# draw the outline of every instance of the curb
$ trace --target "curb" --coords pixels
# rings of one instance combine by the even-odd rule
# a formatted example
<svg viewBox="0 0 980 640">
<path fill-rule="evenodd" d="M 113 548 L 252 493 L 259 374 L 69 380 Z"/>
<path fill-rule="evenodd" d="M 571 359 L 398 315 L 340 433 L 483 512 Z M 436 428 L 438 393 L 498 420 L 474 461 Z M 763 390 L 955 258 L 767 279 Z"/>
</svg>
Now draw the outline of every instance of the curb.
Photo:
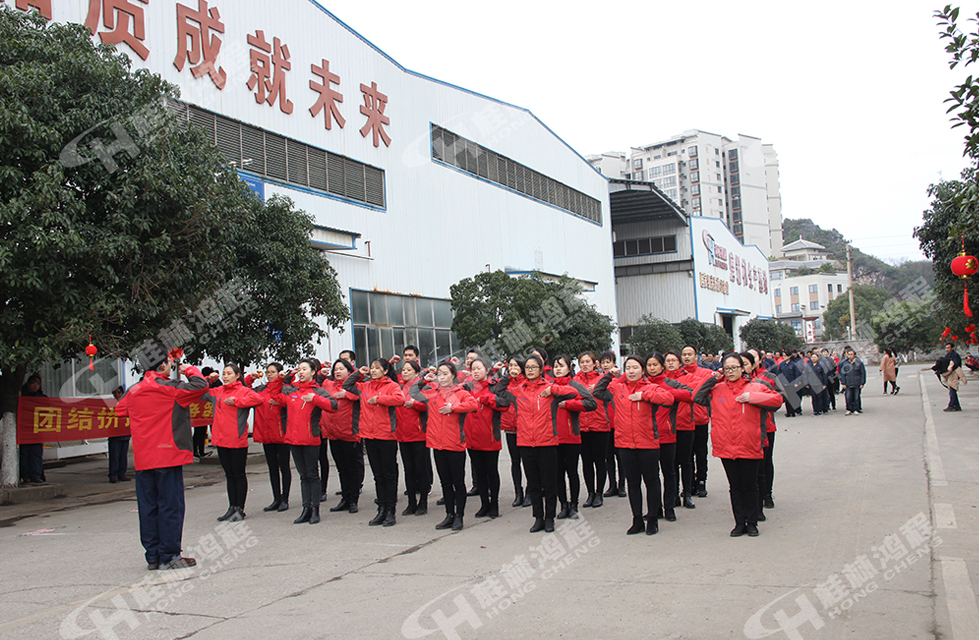
<svg viewBox="0 0 980 640">
<path fill-rule="evenodd" d="M 20 504 L 52 499 L 61 495 L 64 493 L 64 487 L 60 484 L 51 483 L 42 485 L 19 487 L 0 490 L 0 504 Z"/>
</svg>

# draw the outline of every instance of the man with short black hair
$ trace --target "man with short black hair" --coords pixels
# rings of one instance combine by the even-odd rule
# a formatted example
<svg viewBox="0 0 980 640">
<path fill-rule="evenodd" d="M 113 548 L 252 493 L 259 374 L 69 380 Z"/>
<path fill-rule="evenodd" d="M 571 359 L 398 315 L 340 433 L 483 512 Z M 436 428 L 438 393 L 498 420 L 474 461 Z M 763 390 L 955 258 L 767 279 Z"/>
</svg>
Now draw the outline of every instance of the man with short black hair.
<svg viewBox="0 0 980 640">
<path fill-rule="evenodd" d="M 357 368 L 356 363 L 356 356 L 354 350 L 342 350 L 339 355 L 339 359 L 345 360 L 347 362 L 355 369 Z"/>
<path fill-rule="evenodd" d="M 949 390 L 949 405 L 943 412 L 957 412 L 962 410 L 958 399 L 958 390 L 959 384 L 966 384 L 966 377 L 962 372 L 962 362 L 961 357 L 955 350 L 955 346 L 951 341 L 945 344 L 946 355 L 944 357 L 945 365 L 943 368 L 942 375 L 945 379 Z"/>
</svg>

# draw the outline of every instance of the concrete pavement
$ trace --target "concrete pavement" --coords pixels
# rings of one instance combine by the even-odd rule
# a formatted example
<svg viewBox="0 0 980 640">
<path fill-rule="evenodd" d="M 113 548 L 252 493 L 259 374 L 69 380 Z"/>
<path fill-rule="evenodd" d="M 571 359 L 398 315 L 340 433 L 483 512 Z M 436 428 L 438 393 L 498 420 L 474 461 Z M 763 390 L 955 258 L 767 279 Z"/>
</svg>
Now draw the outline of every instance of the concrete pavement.
<svg viewBox="0 0 980 640">
<path fill-rule="evenodd" d="M 552 535 L 529 534 L 530 509 L 512 509 L 506 447 L 501 457 L 502 515 L 494 520 L 472 518 L 478 506 L 468 501 L 466 528 L 457 534 L 433 530 L 443 513 L 431 503 L 428 517 L 399 517 L 395 528 L 368 527 L 374 493 L 369 468 L 359 515 L 328 513 L 338 481 L 334 470 L 321 525 L 291 525 L 299 510 L 295 473 L 293 504 L 286 513 L 262 513 L 271 496 L 264 462 L 250 458 L 248 519 L 240 526 L 220 526 L 214 518 L 226 509 L 221 469 L 197 464 L 186 469 L 185 550 L 200 561 L 196 571 L 147 572 L 143 563 L 132 486 L 51 478 L 66 485 L 67 498 L 43 503 L 0 507 L 0 638 L 259 638 L 515 638 L 851 638 L 977 638 L 978 573 L 978 407 L 975 377 L 960 395 L 963 413 L 943 413 L 945 391 L 931 374 L 920 377 L 903 367 L 899 396 L 880 395 L 880 379 L 872 378 L 864 391 L 864 415 L 844 417 L 842 396 L 836 414 L 777 419 L 774 502 L 759 538 L 729 538 L 732 521 L 723 468 L 712 458 L 707 495 L 694 510 L 678 509 L 678 522 L 661 522 L 657 536 L 625 536 L 630 520 L 626 499 L 613 498 Z"/>
</svg>

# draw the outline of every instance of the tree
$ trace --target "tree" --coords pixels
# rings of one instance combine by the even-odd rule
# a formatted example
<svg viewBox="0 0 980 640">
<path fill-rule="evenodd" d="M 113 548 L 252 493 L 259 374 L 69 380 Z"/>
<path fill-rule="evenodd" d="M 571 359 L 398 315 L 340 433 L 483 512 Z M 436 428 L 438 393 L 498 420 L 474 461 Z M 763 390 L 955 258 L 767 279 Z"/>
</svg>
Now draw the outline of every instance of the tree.
<svg viewBox="0 0 980 640">
<path fill-rule="evenodd" d="M 678 325 L 682 340 L 682 346 L 692 346 L 700 352 L 711 353 L 730 352 L 734 349 L 732 337 L 727 334 L 723 328 L 714 324 L 703 323 L 694 318 L 687 318 Z"/>
<path fill-rule="evenodd" d="M 0 10 L 0 206 L 0 320 L 5 336 L 0 345 L 0 408 L 4 412 L 2 485 L 14 485 L 17 475 L 15 414 L 18 391 L 30 366 L 75 357 L 91 336 L 103 355 L 125 355 L 149 337 L 158 336 L 221 290 L 233 275 L 240 276 L 242 297 L 261 301 L 263 280 L 257 270 L 238 273 L 240 250 L 251 256 L 280 254 L 286 264 L 304 265 L 324 279 L 317 287 L 298 290 L 331 295 L 332 272 L 306 243 L 307 257 L 295 243 L 262 248 L 262 233 L 273 233 L 275 218 L 284 229 L 309 223 L 309 218 L 274 201 L 267 207 L 257 200 L 199 129 L 177 122 L 164 102 L 177 97 L 177 89 L 145 70 L 129 71 L 129 59 L 109 45 L 94 45 L 89 31 L 82 25 L 46 23 L 39 15 Z M 282 304 L 256 309 L 251 317 L 225 323 L 226 340 L 242 326 L 305 311 L 290 291 Z M 313 337 L 303 323 L 282 326 L 286 343 L 299 344 Z M 310 299 L 305 302 L 336 320 L 335 304 Z M 296 273 L 279 281 L 289 285 Z"/>
<path fill-rule="evenodd" d="M 940 39 L 946 42 L 946 51 L 950 54 L 949 67 L 952 71 L 962 62 L 964 68 L 975 63 L 980 55 L 980 42 L 977 30 L 978 20 L 975 16 L 967 19 L 966 23 L 973 23 L 974 27 L 965 33 L 958 27 L 959 9 L 947 4 L 942 11 L 934 11 L 934 16 L 939 18 L 938 26 L 944 28 L 940 32 Z M 946 102 L 951 104 L 946 113 L 954 113 L 952 120 L 954 128 L 967 125 L 968 131 L 964 139 L 964 154 L 974 160 L 978 158 L 978 104 L 980 100 L 978 81 L 970 75 L 952 90 Z"/>
<path fill-rule="evenodd" d="M 906 301 L 898 301 L 871 319 L 870 323 L 874 332 L 874 340 L 880 351 L 890 347 L 901 353 L 906 353 L 916 349 L 929 350 L 943 330 L 929 302 L 914 303 Z"/>
<path fill-rule="evenodd" d="M 862 335 L 860 327 L 868 327 L 871 318 L 879 313 L 891 297 L 887 291 L 876 287 L 863 285 L 854 285 L 855 315 L 856 328 L 859 334 L 855 338 L 871 338 L 870 330 L 867 335 Z M 835 298 L 828 304 L 823 316 L 824 322 L 823 340 L 841 340 L 846 334 L 845 329 L 850 326 L 850 314 L 849 297 L 846 292 Z"/>
<path fill-rule="evenodd" d="M 634 328 L 629 341 L 632 353 L 644 357 L 654 352 L 662 353 L 669 350 L 680 351 L 684 345 L 684 339 L 679 328 L 663 320 L 648 314 L 641 317 Z"/>
<path fill-rule="evenodd" d="M 792 327 L 775 320 L 765 320 L 754 318 L 740 328 L 739 333 L 740 338 L 747 348 L 755 348 L 769 351 L 798 349 L 803 346 L 803 342 L 796 334 Z"/>
<path fill-rule="evenodd" d="M 454 313 L 452 328 L 460 342 L 466 346 L 479 348 L 486 356 L 503 360 L 507 355 L 525 352 L 534 346 L 543 346 L 552 354 L 567 354 L 573 357 L 586 350 L 606 350 L 612 345 L 611 337 L 616 328 L 613 321 L 581 298 L 582 288 L 577 281 L 565 275 L 556 280 L 546 279 L 538 273 L 525 277 L 513 277 L 499 270 L 464 279 L 450 287 L 451 303 Z"/>
</svg>

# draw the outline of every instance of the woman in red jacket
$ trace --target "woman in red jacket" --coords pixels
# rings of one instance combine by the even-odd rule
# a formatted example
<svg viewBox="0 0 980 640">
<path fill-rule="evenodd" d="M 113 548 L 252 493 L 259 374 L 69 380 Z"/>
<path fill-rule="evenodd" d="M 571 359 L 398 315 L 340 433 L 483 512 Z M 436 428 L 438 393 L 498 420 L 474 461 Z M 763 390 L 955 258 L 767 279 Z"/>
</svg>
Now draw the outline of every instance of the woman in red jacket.
<svg viewBox="0 0 980 640">
<path fill-rule="evenodd" d="M 429 373 L 423 378 L 416 380 L 410 388 L 410 394 L 412 399 L 427 406 L 427 417 L 426 440 L 428 447 L 432 449 L 436 469 L 439 475 L 445 500 L 446 518 L 435 527 L 440 530 L 450 528 L 455 531 L 462 530 L 466 499 L 465 474 L 466 447 L 465 414 L 478 410 L 479 404 L 472 394 L 456 384 L 457 374 L 455 366 L 447 361 L 439 365 L 435 374 Z M 435 381 L 439 382 L 433 387 Z"/>
<path fill-rule="evenodd" d="M 515 403 L 513 403 L 504 409 L 501 416 L 501 429 L 505 432 L 511 465 L 511 473 L 515 491 L 515 499 L 512 504 L 514 508 L 531 506 L 530 495 L 523 490 L 523 478 L 520 453 L 517 443 L 517 419 Z M 508 388 L 515 387 L 524 382 L 523 371 L 523 359 L 516 357 L 511 357 L 508 361 L 506 367 L 507 375 L 500 379 L 505 380 Z"/>
<path fill-rule="evenodd" d="M 319 506 L 320 491 L 319 486 L 318 463 L 321 427 L 320 419 L 322 411 L 337 411 L 337 402 L 328 392 L 317 385 L 315 378 L 317 366 L 311 359 L 304 359 L 293 372 L 295 378 L 290 386 L 282 386 L 288 373 L 282 370 L 277 377 L 269 382 L 271 400 L 279 403 L 287 409 L 287 422 L 285 442 L 290 445 L 295 465 L 300 476 L 303 511 L 293 524 L 305 523 L 315 524 L 320 521 Z"/>
<path fill-rule="evenodd" d="M 552 394 L 578 396 L 588 406 L 594 407 L 595 399 L 583 386 L 573 381 L 569 386 L 553 384 L 544 378 L 544 362 L 536 355 L 531 355 L 524 363 L 523 371 L 524 381 L 514 387 L 496 388 L 497 405 L 504 408 L 516 402 L 517 420 L 517 442 L 528 484 L 535 521 L 530 529 L 531 533 L 542 531 L 553 532 L 556 512 L 556 483 L 558 475 L 558 430 L 556 421 L 559 399 L 552 398 Z"/>
<path fill-rule="evenodd" d="M 558 500 L 561 507 L 556 519 L 578 519 L 578 507 L 580 488 L 580 481 L 578 470 L 582 446 L 580 412 L 567 405 L 568 401 L 575 401 L 578 395 L 556 396 L 558 403 L 556 418 L 559 439 L 558 450 L 558 467 L 557 486 Z M 574 374 L 571 358 L 566 355 L 559 355 L 553 360 L 552 373 L 555 383 L 561 385 L 570 385 Z M 565 484 L 566 475 L 568 480 L 568 493 Z"/>
<path fill-rule="evenodd" d="M 500 478 L 498 467 L 499 455 L 502 449 L 501 436 L 501 411 L 496 408 L 496 397 L 489 389 L 489 382 L 490 365 L 484 358 L 478 357 L 470 363 L 471 382 L 466 383 L 463 388 L 470 392 L 479 405 L 478 410 L 466 414 L 465 423 L 466 448 L 470 458 L 476 488 L 481 500 L 481 507 L 474 515 L 478 518 L 486 517 L 495 518 L 499 516 L 499 500 Z"/>
<path fill-rule="evenodd" d="M 341 501 L 334 507 L 330 508 L 331 512 L 347 511 L 352 514 L 359 513 L 358 502 L 364 478 L 364 461 L 363 448 L 359 431 L 359 419 L 360 405 L 358 396 L 344 390 L 343 383 L 354 371 L 354 366 L 344 359 L 339 359 L 331 366 L 331 377 L 323 381 L 322 386 L 338 403 L 337 411 L 321 418 L 321 424 L 330 442 L 330 449 L 340 478 L 341 490 Z"/>
<path fill-rule="evenodd" d="M 404 405 L 405 401 L 401 388 L 389 376 L 390 365 L 386 359 L 378 358 L 371 362 L 370 367 L 362 367 L 343 382 L 344 390 L 360 397 L 360 432 L 374 477 L 378 504 L 378 513 L 368 524 L 372 526 L 381 525 L 388 527 L 396 524 L 395 511 L 397 500 L 398 477 L 396 433 L 397 429 L 396 408 Z M 359 382 L 366 378 L 367 382 Z"/>
<path fill-rule="evenodd" d="M 429 450 L 426 445 L 427 415 L 427 406 L 409 397 L 410 387 L 416 382 L 422 368 L 417 361 L 404 361 L 400 378 L 403 395 L 406 399 L 403 406 L 396 408 L 397 428 L 396 435 L 405 471 L 405 480 L 408 497 L 408 507 L 402 512 L 403 516 L 411 515 L 422 516 L 427 513 L 427 499 L 432 485 L 432 468 Z"/>
<path fill-rule="evenodd" d="M 595 410 L 587 411 L 579 400 L 566 400 L 564 408 L 579 412 L 581 436 L 581 453 L 584 480 L 588 495 L 582 507 L 598 508 L 603 506 L 603 492 L 605 485 L 607 470 L 606 461 L 610 427 L 606 417 L 606 403 L 599 404 Z M 573 379 L 592 392 L 601 375 L 597 372 L 598 363 L 594 352 L 584 352 L 578 357 L 579 371 Z"/>
<path fill-rule="evenodd" d="M 763 457 L 763 448 L 766 443 L 766 410 L 782 406 L 782 396 L 764 385 L 753 382 L 745 375 L 741 358 L 738 354 L 727 354 L 722 361 L 722 371 L 717 371 L 696 392 L 694 401 L 710 407 L 712 419 L 711 439 L 713 455 L 721 459 L 729 480 L 732 507 L 736 525 L 730 535 L 735 538 L 746 533 L 751 536 L 759 536 L 757 524 L 759 502 L 758 469 Z"/>
<path fill-rule="evenodd" d="M 663 490 L 662 509 L 657 512 L 657 517 L 662 517 L 671 522 L 676 521 L 675 504 L 677 493 L 676 461 L 677 423 L 677 405 L 673 401 L 668 405 L 658 405 L 655 410 L 655 415 L 658 431 L 658 440 L 660 449 L 659 458 L 659 463 L 663 480 Z M 665 366 L 665 356 L 657 351 L 647 357 L 646 366 L 646 379 L 670 391 L 667 385 L 667 372 Z"/>
<path fill-rule="evenodd" d="M 626 534 L 631 535 L 644 531 L 643 511 L 643 497 L 640 483 L 641 477 L 646 487 L 648 519 L 645 528 L 648 536 L 658 533 L 657 514 L 661 507 L 661 490 L 658 471 L 659 459 L 658 431 L 654 414 L 654 404 L 670 405 L 673 401 L 671 394 L 661 386 L 644 380 L 644 362 L 639 356 L 629 355 L 624 362 L 625 380 L 619 380 L 620 369 L 614 368 L 605 374 L 596 385 L 594 393 L 597 398 L 613 402 L 615 409 L 615 445 L 618 450 L 622 473 L 626 477 L 628 496 L 634 521 Z"/>
<path fill-rule="evenodd" d="M 776 428 L 775 411 L 768 411 L 766 424 L 767 440 L 762 461 L 760 465 L 758 479 L 761 504 L 757 515 L 760 522 L 767 521 L 763 508 L 771 509 L 775 507 L 772 498 L 773 476 L 773 450 Z M 778 392 L 777 377 L 762 366 L 761 354 L 755 349 L 751 349 L 741 354 L 745 370 L 752 380 L 765 385 L 774 391 Z"/>
<path fill-rule="evenodd" d="M 271 392 L 268 384 L 264 384 L 252 389 L 264 400 L 254 408 L 253 440 L 262 444 L 268 466 L 274 501 L 263 511 L 287 511 L 292 477 L 289 460 L 289 445 L 285 444 L 286 421 L 286 411 L 279 403 L 271 399 Z M 268 365 L 265 373 L 267 380 L 275 380 L 284 367 L 279 362 L 273 362 Z M 251 381 L 246 376 L 246 384 Z"/>
<path fill-rule="evenodd" d="M 248 449 L 248 417 L 251 407 L 261 404 L 264 400 L 258 394 L 242 385 L 241 380 L 241 370 L 236 364 L 225 364 L 222 373 L 223 385 L 210 389 L 201 399 L 214 405 L 214 421 L 211 428 L 213 444 L 217 447 L 219 459 L 225 474 L 229 507 L 225 514 L 217 518 L 220 521 L 238 522 L 245 518 L 244 508 L 247 494 L 246 464 Z"/>
<path fill-rule="evenodd" d="M 693 394 L 700 385 L 699 380 L 684 370 L 681 355 L 674 351 L 669 351 L 664 354 L 665 377 L 672 381 L 669 386 L 675 400 L 673 418 L 676 431 L 676 444 L 673 480 L 669 495 L 675 506 L 683 506 L 688 509 L 697 508 L 691 495 L 694 490 L 693 477 L 693 450 L 695 435 L 695 406 L 693 402 Z M 679 388 L 684 393 L 680 394 L 675 390 Z M 699 404 L 697 409 L 704 409 Z M 681 491 L 681 478 L 683 482 Z"/>
</svg>

